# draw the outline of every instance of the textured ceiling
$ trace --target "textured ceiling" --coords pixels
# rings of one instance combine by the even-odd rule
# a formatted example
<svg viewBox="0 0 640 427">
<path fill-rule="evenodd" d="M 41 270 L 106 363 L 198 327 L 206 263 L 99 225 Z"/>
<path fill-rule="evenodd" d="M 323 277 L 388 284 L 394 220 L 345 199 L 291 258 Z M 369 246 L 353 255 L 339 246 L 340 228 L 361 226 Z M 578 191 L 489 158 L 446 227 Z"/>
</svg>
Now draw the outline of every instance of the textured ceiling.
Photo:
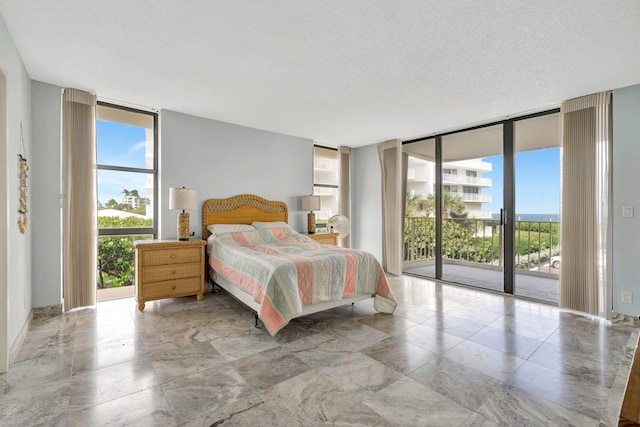
<svg viewBox="0 0 640 427">
<path fill-rule="evenodd" d="M 159 109 L 166 109 L 315 140 L 321 144 L 358 146 L 394 138 L 409 139 L 514 115 L 558 106 L 563 99 L 640 83 L 640 0 L 445 1 L 441 0 L 339 0 L 317 1 L 285 0 L 258 1 L 168 0 L 0 0 L 0 11 L 33 80 L 95 92 L 101 98 Z"/>
</svg>

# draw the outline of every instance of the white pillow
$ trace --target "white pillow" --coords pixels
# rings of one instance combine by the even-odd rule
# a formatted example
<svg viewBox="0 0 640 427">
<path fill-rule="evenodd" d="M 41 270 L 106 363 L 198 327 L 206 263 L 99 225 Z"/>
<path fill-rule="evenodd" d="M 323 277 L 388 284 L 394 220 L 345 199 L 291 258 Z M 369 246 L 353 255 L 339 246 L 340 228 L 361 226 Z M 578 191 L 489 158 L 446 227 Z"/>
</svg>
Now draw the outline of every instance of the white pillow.
<svg viewBox="0 0 640 427">
<path fill-rule="evenodd" d="M 256 229 L 251 225 L 245 224 L 213 224 L 208 226 L 207 225 L 207 230 L 215 236 L 217 236 L 228 233 L 235 232 L 252 231 Z"/>
<path fill-rule="evenodd" d="M 292 227 L 291 227 L 285 222 L 280 221 L 270 222 L 263 222 L 255 221 L 251 224 L 257 229 L 279 228 L 281 228 L 288 229 L 294 231 Z"/>
</svg>

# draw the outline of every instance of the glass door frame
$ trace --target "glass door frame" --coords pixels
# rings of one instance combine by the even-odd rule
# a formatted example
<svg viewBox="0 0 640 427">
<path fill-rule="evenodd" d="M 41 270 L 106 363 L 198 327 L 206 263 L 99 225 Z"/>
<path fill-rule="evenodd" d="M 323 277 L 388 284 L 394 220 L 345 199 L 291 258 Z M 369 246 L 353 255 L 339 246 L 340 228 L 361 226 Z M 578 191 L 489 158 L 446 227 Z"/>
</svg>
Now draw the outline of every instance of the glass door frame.
<svg viewBox="0 0 640 427">
<path fill-rule="evenodd" d="M 515 159 L 516 152 L 515 141 L 515 122 L 560 112 L 560 108 L 556 108 L 466 128 L 411 140 L 403 141 L 403 145 L 435 138 L 435 212 L 442 212 L 443 202 L 442 193 L 443 187 L 442 180 L 442 140 L 445 136 L 502 124 L 503 139 L 502 143 L 503 169 L 503 207 L 500 222 L 503 232 L 503 292 L 509 294 L 515 294 L 516 273 L 515 264 L 515 230 L 516 182 Z M 435 279 L 442 280 L 443 274 L 443 253 L 442 249 L 443 227 L 443 216 L 436 213 L 435 218 Z"/>
</svg>

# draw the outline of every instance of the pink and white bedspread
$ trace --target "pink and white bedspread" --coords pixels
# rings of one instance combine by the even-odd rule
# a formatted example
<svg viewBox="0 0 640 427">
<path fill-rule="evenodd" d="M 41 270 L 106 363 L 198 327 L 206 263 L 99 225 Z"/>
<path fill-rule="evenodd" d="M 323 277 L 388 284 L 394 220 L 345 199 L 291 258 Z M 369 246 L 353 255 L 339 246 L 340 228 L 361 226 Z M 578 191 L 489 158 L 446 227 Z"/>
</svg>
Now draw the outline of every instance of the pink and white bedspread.
<svg viewBox="0 0 640 427">
<path fill-rule="evenodd" d="M 393 313 L 396 303 L 383 270 L 375 257 L 365 251 L 318 244 L 306 236 L 285 228 L 272 228 L 252 231 L 228 233 L 212 238 L 209 247 L 209 263 L 223 278 L 249 293 L 260 306 L 258 315 L 273 336 L 292 319 L 302 313 L 303 306 L 323 302 L 340 300 L 344 298 L 359 295 L 374 295 L 374 307 L 378 312 Z"/>
</svg>

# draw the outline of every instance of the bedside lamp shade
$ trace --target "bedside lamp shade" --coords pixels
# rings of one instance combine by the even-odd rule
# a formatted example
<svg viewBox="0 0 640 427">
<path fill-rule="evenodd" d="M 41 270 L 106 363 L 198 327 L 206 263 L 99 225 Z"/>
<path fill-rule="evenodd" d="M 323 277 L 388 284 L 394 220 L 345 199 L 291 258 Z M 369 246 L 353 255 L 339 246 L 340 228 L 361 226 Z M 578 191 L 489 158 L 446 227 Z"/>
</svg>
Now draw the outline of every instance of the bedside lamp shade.
<svg viewBox="0 0 640 427">
<path fill-rule="evenodd" d="M 311 234 L 315 233 L 316 229 L 315 221 L 316 221 L 314 211 L 321 209 L 321 196 L 308 195 L 310 196 L 302 196 L 302 209 L 310 211 L 308 215 L 308 233 Z"/>
<path fill-rule="evenodd" d="M 177 225 L 178 237 L 179 240 L 188 240 L 189 236 L 189 213 L 184 210 L 194 210 L 197 206 L 197 191 L 191 189 L 171 187 L 169 191 L 169 209 L 183 210 L 178 216 L 178 221 Z"/>
</svg>

